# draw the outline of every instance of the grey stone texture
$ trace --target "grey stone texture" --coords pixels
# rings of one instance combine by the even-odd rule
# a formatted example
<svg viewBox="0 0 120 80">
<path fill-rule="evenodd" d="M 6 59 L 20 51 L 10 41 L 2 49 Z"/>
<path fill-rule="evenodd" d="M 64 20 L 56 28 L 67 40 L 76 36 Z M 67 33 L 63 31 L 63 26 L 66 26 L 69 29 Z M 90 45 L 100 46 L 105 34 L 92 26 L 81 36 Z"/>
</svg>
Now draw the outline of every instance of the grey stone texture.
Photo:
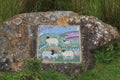
<svg viewBox="0 0 120 80">
<path fill-rule="evenodd" d="M 65 25 L 63 26 L 70 25 L 79 25 L 81 28 L 81 34 L 82 54 L 82 63 L 80 64 L 72 63 L 50 64 L 42 64 L 43 69 L 47 70 L 52 69 L 54 69 L 62 73 L 69 75 L 74 75 L 79 74 L 84 71 L 83 68 L 86 69 L 91 69 L 95 62 L 94 56 L 91 52 L 91 51 L 107 44 L 112 43 L 118 40 L 120 36 L 116 28 L 110 25 L 103 22 L 97 18 L 92 16 L 81 16 L 76 13 L 69 11 L 56 11 L 54 12 L 42 12 L 26 13 L 20 14 L 13 17 L 4 22 L 0 30 L 0 70 L 3 71 L 17 71 L 21 70 L 23 65 L 23 61 L 32 58 L 36 58 L 36 54 L 37 38 L 37 29 L 39 25 Z"/>
</svg>

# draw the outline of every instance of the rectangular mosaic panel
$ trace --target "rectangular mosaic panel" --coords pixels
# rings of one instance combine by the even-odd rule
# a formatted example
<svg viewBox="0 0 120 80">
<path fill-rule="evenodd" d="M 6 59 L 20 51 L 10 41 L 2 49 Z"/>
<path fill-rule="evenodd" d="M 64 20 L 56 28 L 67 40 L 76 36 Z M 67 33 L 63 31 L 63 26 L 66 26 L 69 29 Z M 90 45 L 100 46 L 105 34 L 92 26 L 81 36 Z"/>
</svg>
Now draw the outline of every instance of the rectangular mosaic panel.
<svg viewBox="0 0 120 80">
<path fill-rule="evenodd" d="M 80 63 L 81 61 L 81 55 L 82 57 L 81 52 L 82 54 L 81 49 L 81 41 L 80 30 L 80 26 L 66 26 L 50 25 L 40 25 L 38 28 L 38 41 L 37 54 L 37 58 L 42 58 L 42 62 L 45 63 Z"/>
</svg>

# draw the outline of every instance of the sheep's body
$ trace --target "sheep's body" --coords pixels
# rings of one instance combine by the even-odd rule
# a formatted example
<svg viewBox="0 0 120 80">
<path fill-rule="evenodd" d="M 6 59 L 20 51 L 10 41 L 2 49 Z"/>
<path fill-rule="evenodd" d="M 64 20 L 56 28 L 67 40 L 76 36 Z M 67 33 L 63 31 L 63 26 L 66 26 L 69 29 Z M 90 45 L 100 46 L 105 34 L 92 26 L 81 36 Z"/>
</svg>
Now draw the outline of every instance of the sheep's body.
<svg viewBox="0 0 120 80">
<path fill-rule="evenodd" d="M 46 39 L 46 43 L 47 42 L 49 46 L 53 44 L 57 46 L 58 46 L 59 41 L 57 40 L 59 39 L 53 38 L 48 38 L 50 39 Z"/>
<path fill-rule="evenodd" d="M 55 54 L 51 55 L 53 53 L 50 51 L 44 51 L 42 54 L 42 58 L 44 58 L 48 57 L 49 59 L 54 58 L 58 58 L 58 54 L 54 53 Z"/>
<path fill-rule="evenodd" d="M 65 41 L 64 43 L 65 45 L 69 45 L 70 43 L 70 41 Z"/>
<path fill-rule="evenodd" d="M 51 51 L 44 51 L 42 54 L 42 58 L 48 57 L 50 60 L 51 56 Z"/>
<path fill-rule="evenodd" d="M 58 54 L 55 54 L 51 55 L 51 57 L 57 59 L 58 58 Z"/>
<path fill-rule="evenodd" d="M 61 53 L 65 58 L 69 57 L 73 58 L 74 56 L 73 51 L 65 51 Z"/>
</svg>

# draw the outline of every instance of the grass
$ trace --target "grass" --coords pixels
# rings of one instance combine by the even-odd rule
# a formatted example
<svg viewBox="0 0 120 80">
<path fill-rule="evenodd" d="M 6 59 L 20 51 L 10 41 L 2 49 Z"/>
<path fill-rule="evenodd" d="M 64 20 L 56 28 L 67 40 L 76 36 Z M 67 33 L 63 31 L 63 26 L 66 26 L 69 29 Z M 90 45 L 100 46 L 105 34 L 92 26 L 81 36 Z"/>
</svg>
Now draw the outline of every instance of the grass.
<svg viewBox="0 0 120 80">
<path fill-rule="evenodd" d="M 83 74 L 75 79 L 76 80 L 119 80 L 120 78 L 120 42 L 116 45 L 109 45 L 99 50 L 95 51 L 96 63 L 96 64 L 92 70 L 88 71 L 88 72 Z"/>
<path fill-rule="evenodd" d="M 79 77 L 78 77 L 74 80 L 119 80 L 120 78 L 120 63 L 119 65 L 120 61 L 120 60 L 116 61 L 115 61 L 109 64 L 105 64 L 97 63 L 93 70 L 88 71 L 88 72 L 83 74 Z"/>
<path fill-rule="evenodd" d="M 60 10 L 73 11 L 83 15 L 92 15 L 97 17 L 105 22 L 110 24 L 118 28 L 119 32 L 120 30 L 120 0 L 0 0 L 0 24 L 4 23 L 2 22 L 13 16 L 20 13 L 30 12 L 49 11 Z M 96 62 L 96 64 L 93 69 L 77 77 L 69 77 L 59 73 L 53 70 L 49 71 L 40 71 L 41 73 L 38 72 L 38 75 L 35 73 L 32 77 L 32 74 L 34 73 L 31 73 L 25 70 L 18 73 L 14 73 L 6 72 L 0 73 L 0 80 L 24 80 L 28 77 L 31 76 L 31 80 L 34 78 L 34 80 L 39 80 L 38 77 L 39 77 L 43 80 L 120 80 L 120 42 L 116 45 L 110 45 L 95 52 Z M 32 72 L 34 71 L 30 71 Z"/>
<path fill-rule="evenodd" d="M 104 21 L 105 22 L 117 27 L 119 30 L 120 32 L 120 14 L 119 16 L 120 12 L 120 0 L 36 0 L 38 1 L 32 0 L 11 0 L 13 1 L 9 0 L 0 0 L 0 23 L 1 23 L 7 19 L 19 13 L 33 12 L 48 11 L 62 10 L 65 11 L 65 10 L 68 11 L 73 11 L 83 15 L 90 15 L 95 16 Z"/>
<path fill-rule="evenodd" d="M 13 1 L 9 0 L 0 0 L 0 22 L 2 25 L 2 22 L 11 17 L 17 14 L 21 11 L 23 3 L 22 0 L 11 0 Z M 21 8 L 20 9 L 20 7 L 21 7 Z"/>
<path fill-rule="evenodd" d="M 96 63 L 94 67 L 90 70 L 80 75 L 75 77 L 74 76 L 70 77 L 72 76 L 67 76 L 58 72 L 54 70 L 50 70 L 46 71 L 45 70 L 41 70 L 41 62 L 40 60 L 36 60 L 32 59 L 28 61 L 25 62 L 25 66 L 26 66 L 24 70 L 20 72 L 15 73 L 7 72 L 3 72 L 0 78 L 0 80 L 119 80 L 120 78 L 120 52 L 119 54 L 120 50 L 120 42 L 116 45 L 109 45 L 99 50 L 95 51 Z M 112 53 L 109 53 L 110 52 Z"/>
</svg>

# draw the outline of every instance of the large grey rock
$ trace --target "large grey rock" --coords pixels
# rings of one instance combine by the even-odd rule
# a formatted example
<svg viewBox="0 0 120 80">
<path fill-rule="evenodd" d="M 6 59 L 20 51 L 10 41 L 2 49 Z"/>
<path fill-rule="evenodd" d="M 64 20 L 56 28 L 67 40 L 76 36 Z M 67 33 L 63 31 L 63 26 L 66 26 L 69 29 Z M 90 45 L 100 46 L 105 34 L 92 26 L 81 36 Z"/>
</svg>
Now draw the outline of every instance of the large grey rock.
<svg viewBox="0 0 120 80">
<path fill-rule="evenodd" d="M 50 69 L 56 69 L 56 70 L 69 75 L 72 75 L 81 73 L 83 70 L 83 66 L 84 64 L 84 68 L 88 69 L 92 67 L 95 62 L 94 57 L 94 56 L 91 52 L 91 51 L 100 47 L 104 45 L 118 40 L 119 38 L 119 34 L 116 28 L 111 26 L 92 16 L 81 16 L 73 12 L 69 11 L 56 11 L 54 12 L 44 12 L 28 13 L 20 14 L 13 17 L 3 23 L 0 30 L 0 61 L 0 70 L 12 70 L 17 71 L 21 69 L 22 67 L 22 63 L 24 60 L 36 57 L 36 53 L 37 37 L 37 31 L 38 25 L 65 25 L 63 26 L 70 25 L 80 25 L 81 29 L 81 35 L 82 53 L 82 63 L 80 64 L 69 63 L 53 64 L 44 64 L 43 62 L 43 69 L 47 70 Z M 8 53 L 5 55 L 7 55 L 5 58 L 4 53 Z"/>
</svg>

